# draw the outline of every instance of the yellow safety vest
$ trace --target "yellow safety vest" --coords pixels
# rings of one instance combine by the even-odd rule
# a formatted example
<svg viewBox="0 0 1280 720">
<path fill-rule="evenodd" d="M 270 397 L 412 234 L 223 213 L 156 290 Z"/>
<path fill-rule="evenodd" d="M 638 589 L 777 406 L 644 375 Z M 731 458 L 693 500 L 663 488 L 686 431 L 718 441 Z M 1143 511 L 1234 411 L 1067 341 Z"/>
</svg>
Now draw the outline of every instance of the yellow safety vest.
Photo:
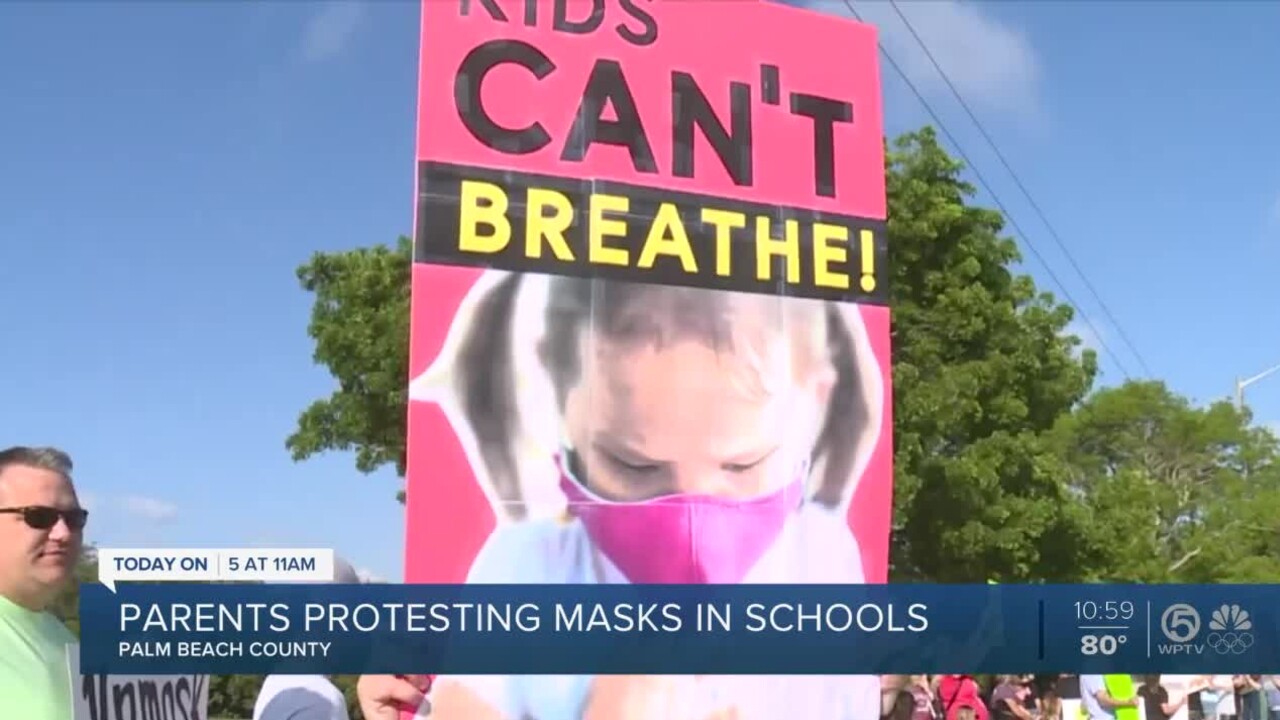
<svg viewBox="0 0 1280 720">
<path fill-rule="evenodd" d="M 1137 697 L 1132 675 L 1123 674 L 1121 675 L 1104 675 L 1104 684 L 1108 695 L 1117 700 L 1128 700 Z M 1122 707 L 1115 710 L 1117 720 L 1140 720 L 1141 716 L 1138 707 Z"/>
</svg>

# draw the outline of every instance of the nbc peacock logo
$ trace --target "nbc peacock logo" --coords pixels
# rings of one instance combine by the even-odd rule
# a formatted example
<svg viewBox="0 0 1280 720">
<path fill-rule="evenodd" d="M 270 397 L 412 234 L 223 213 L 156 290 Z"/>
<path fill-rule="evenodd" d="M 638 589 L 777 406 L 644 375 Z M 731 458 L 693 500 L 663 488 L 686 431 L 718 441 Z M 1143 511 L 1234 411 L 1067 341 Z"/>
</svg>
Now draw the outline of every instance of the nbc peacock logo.
<svg viewBox="0 0 1280 720">
<path fill-rule="evenodd" d="M 1232 654 L 1239 655 L 1247 651 L 1254 643 L 1254 637 L 1251 631 L 1253 626 L 1249 611 L 1243 609 L 1237 604 L 1224 604 L 1212 611 L 1208 627 L 1211 631 L 1206 638 L 1206 644 L 1213 650 L 1222 655 Z"/>
</svg>

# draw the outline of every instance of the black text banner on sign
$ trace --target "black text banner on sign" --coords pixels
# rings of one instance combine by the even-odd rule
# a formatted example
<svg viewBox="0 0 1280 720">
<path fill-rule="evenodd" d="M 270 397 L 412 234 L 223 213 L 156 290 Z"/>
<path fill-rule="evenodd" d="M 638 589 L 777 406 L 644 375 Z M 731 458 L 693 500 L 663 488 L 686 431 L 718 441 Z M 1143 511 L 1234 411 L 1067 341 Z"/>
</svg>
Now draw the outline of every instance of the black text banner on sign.
<svg viewBox="0 0 1280 720">
<path fill-rule="evenodd" d="M 569 179 L 421 161 L 418 180 L 419 198 L 416 261 L 750 292 L 869 304 L 887 304 L 887 250 L 884 222 L 802 209 L 786 208 L 608 182 Z"/>
</svg>

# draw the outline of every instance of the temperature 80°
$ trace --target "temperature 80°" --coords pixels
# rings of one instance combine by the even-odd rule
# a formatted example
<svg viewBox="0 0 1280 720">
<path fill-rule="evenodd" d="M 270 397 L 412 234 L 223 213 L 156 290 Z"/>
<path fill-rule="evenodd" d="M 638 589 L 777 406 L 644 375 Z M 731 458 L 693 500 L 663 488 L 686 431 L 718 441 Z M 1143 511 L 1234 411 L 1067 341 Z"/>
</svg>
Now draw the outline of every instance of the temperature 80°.
<svg viewBox="0 0 1280 720">
<path fill-rule="evenodd" d="M 1120 646 L 1126 644 L 1128 639 L 1127 635 L 1099 634 L 1089 634 L 1081 636 L 1080 654 L 1087 656 L 1101 655 L 1106 656 L 1114 655 Z"/>
</svg>

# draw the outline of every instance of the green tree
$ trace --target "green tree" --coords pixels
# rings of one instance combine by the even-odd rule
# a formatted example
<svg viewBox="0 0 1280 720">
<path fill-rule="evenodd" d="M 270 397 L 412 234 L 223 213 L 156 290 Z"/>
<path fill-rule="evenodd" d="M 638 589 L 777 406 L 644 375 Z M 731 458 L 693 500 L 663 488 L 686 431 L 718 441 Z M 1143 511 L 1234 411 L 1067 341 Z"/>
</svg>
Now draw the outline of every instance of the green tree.
<svg viewBox="0 0 1280 720">
<path fill-rule="evenodd" d="M 209 681 L 207 714 L 209 718 L 246 719 L 252 717 L 254 706 L 265 676 L 257 675 L 217 675 L 210 677 Z"/>
<path fill-rule="evenodd" d="M 962 167 L 941 148 L 932 129 L 899 137 L 887 159 L 893 313 L 896 457 L 894 572 L 899 579 L 969 580 L 975 578 L 1076 577 L 1078 559 L 1065 541 L 1081 532 L 1078 514 L 1063 510 L 1061 470 L 1041 434 L 1089 390 L 1095 370 L 1092 352 L 1075 353 L 1076 340 L 1062 336 L 1072 312 L 1009 268 L 1019 258 L 1015 243 L 1000 235 L 1004 221 L 998 213 L 969 205 L 974 189 L 960 179 Z M 388 464 L 404 472 L 410 242 L 402 237 L 397 244 L 314 256 L 297 272 L 302 284 L 315 298 L 309 332 L 315 343 L 315 359 L 337 379 L 337 390 L 306 408 L 286 444 L 297 461 L 327 450 L 356 451 L 356 467 L 365 473 Z"/>
<path fill-rule="evenodd" d="M 1066 484 L 1072 496 L 1088 508 L 1092 521 L 1086 544 L 1091 580 L 1157 582 L 1219 582 L 1261 580 L 1280 572 L 1276 551 L 1280 549 L 1280 469 L 1276 438 L 1264 429 L 1249 426 L 1249 419 L 1224 400 L 1199 409 L 1160 382 L 1132 382 L 1097 392 L 1072 413 L 1063 417 L 1053 432 L 1054 442 L 1067 467 Z"/>
<path fill-rule="evenodd" d="M 1078 339 L 1063 335 L 1073 311 L 1036 289 L 1033 280 L 1010 269 L 1020 258 L 1014 241 L 1001 236 L 1004 220 L 999 213 L 969 204 L 975 189 L 961 179 L 962 165 L 943 150 L 929 128 L 899 137 L 887 154 L 888 231 L 892 277 L 893 347 L 896 445 L 893 567 L 896 578 L 965 581 L 989 578 L 1012 580 L 1040 578 L 1069 579 L 1080 573 L 1072 539 L 1083 533 L 1084 518 L 1065 504 L 1058 462 L 1041 435 L 1089 391 L 1097 367 L 1092 351 L 1075 354 Z"/>
<path fill-rule="evenodd" d="M 296 461 L 327 450 L 354 451 L 357 470 L 368 474 L 390 463 L 402 477 L 405 470 L 405 454 L 411 239 L 401 236 L 394 248 L 381 245 L 333 254 L 317 253 L 297 273 L 303 288 L 315 296 L 308 332 L 315 343 L 314 361 L 328 368 L 340 385 L 330 397 L 313 402 L 300 416 L 297 429 L 285 442 Z"/>
</svg>

